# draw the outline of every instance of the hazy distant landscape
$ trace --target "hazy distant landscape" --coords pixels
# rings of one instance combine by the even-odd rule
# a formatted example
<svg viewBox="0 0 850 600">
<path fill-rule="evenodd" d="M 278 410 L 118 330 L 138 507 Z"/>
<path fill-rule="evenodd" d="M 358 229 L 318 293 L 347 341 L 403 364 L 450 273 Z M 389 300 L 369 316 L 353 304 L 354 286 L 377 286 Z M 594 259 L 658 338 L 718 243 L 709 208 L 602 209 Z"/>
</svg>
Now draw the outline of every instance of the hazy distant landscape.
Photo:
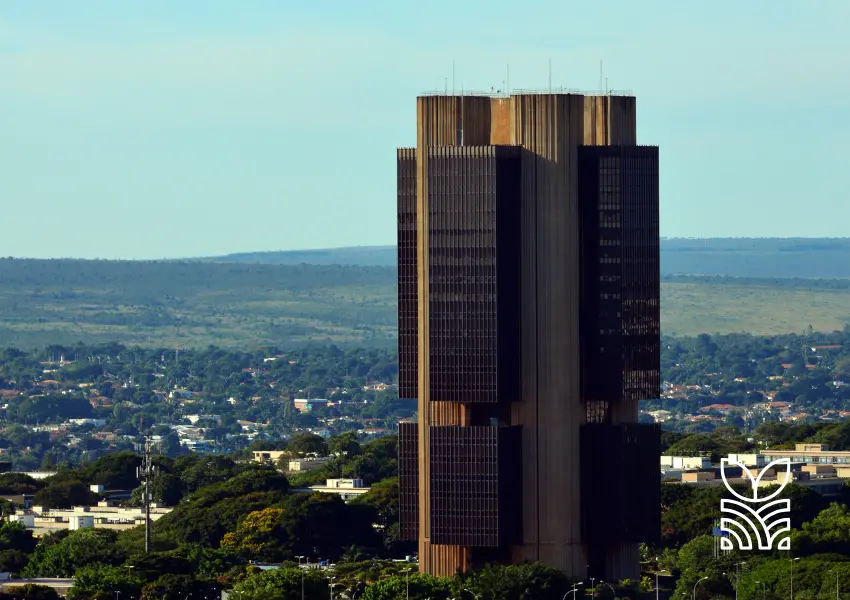
<svg viewBox="0 0 850 600">
<path fill-rule="evenodd" d="M 115 342 L 148 346 L 193 346 L 254 347 L 267 344 L 290 347 L 312 342 L 385 346 L 394 344 L 396 322 L 395 247 L 369 247 L 287 252 L 246 253 L 212 258 L 163 262 L 0 259 L 0 346 L 36 347 L 48 344 Z M 840 329 L 850 321 L 850 240 L 843 239 L 662 240 L 662 327 L 665 334 L 748 332 L 754 334 L 801 332 L 810 325 L 816 330 Z"/>
<path fill-rule="evenodd" d="M 850 238 L 717 238 L 713 239 L 661 239 L 661 270 L 664 275 L 679 274 L 723 275 L 736 277 L 798 278 L 850 278 Z M 211 262 L 240 262 L 264 264 L 331 264 L 369 266 L 396 266 L 396 250 L 395 245 L 318 250 L 242 253 L 196 260 Z"/>
<path fill-rule="evenodd" d="M 306 341 L 387 345 L 394 339 L 396 327 L 394 269 L 385 267 L 257 265 L 162 262 L 0 259 L 0 346 L 35 347 L 42 345 L 116 341 L 124 344 L 243 347 L 255 347 L 268 343 L 299 345 Z"/>
</svg>

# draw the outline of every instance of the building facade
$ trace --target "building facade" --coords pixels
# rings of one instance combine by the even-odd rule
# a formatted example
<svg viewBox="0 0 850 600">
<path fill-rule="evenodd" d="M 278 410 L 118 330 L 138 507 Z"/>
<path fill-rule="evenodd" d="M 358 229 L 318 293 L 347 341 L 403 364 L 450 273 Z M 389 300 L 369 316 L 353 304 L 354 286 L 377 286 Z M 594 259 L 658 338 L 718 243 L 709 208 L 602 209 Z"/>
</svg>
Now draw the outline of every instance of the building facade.
<svg viewBox="0 0 850 600">
<path fill-rule="evenodd" d="M 766 461 L 772 461 L 782 459 L 789 459 L 793 463 L 836 465 L 845 465 L 850 464 L 850 451 L 838 451 L 830 450 L 827 444 L 796 443 L 794 450 L 764 450 L 762 453 Z"/>
<path fill-rule="evenodd" d="M 579 577 L 619 579 L 638 575 L 638 543 L 660 536 L 659 433 L 656 425 L 638 425 L 638 401 L 660 396 L 658 177 L 658 148 L 636 145 L 635 98 L 615 95 L 525 94 L 509 96 L 425 96 L 417 98 L 417 147 L 398 149 L 399 396 L 418 400 L 418 421 L 399 426 L 399 449 L 402 534 L 418 541 L 420 570 L 446 576 L 488 562 L 541 561 Z"/>
</svg>

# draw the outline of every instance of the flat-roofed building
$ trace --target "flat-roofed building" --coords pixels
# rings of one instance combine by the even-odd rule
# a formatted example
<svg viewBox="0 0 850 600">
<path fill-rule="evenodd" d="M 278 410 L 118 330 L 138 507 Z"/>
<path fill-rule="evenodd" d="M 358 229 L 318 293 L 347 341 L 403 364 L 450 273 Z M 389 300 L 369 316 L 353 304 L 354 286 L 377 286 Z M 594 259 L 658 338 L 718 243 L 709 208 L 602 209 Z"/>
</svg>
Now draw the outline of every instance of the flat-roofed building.
<svg viewBox="0 0 850 600">
<path fill-rule="evenodd" d="M 77 506 L 70 509 L 50 509 L 35 505 L 31 510 L 6 517 L 6 521 L 19 522 L 32 531 L 35 536 L 39 536 L 56 531 L 67 529 L 72 530 L 91 527 L 118 530 L 124 530 L 145 524 L 144 508 L 123 507 L 115 506 L 112 502 L 103 501 L 94 506 Z M 171 512 L 172 508 L 152 504 L 150 514 L 151 521 L 156 521 Z"/>
<path fill-rule="evenodd" d="M 765 450 L 761 453 L 771 461 L 783 458 L 789 458 L 792 463 L 819 464 L 823 464 L 840 465 L 845 464 L 850 465 L 850 451 L 844 451 L 830 450 L 827 444 L 797 443 L 794 450 Z"/>
<path fill-rule="evenodd" d="M 709 457 L 691 457 L 669 456 L 660 456 L 660 463 L 661 467 L 673 469 L 681 469 L 685 470 L 690 469 L 705 469 L 711 467 L 711 461 Z"/>
<path fill-rule="evenodd" d="M 826 464 L 808 464 L 803 466 L 801 470 L 810 474 L 811 477 L 836 477 L 836 468 L 834 465 Z"/>
<path fill-rule="evenodd" d="M 747 467 L 758 467 L 766 465 L 768 461 L 765 455 L 753 453 L 740 453 L 738 454 L 729 454 L 727 458 L 730 463 L 739 463 Z"/>
<path fill-rule="evenodd" d="M 338 495 L 346 502 L 356 497 L 369 492 L 371 488 L 365 485 L 362 479 L 327 479 L 324 485 L 315 485 L 304 488 L 295 488 L 290 491 L 294 493 L 328 493 Z"/>
<path fill-rule="evenodd" d="M 306 457 L 304 458 L 291 459 L 288 463 L 288 471 L 297 472 L 312 470 L 324 466 L 328 461 L 330 457 Z"/>
<path fill-rule="evenodd" d="M 681 482 L 687 482 L 710 481 L 715 479 L 715 475 L 713 471 L 687 471 L 682 473 L 681 478 Z"/>
<path fill-rule="evenodd" d="M 636 99 L 628 94 L 528 93 L 508 95 L 425 95 L 416 99 L 416 146 L 397 151 L 399 397 L 418 400 L 418 423 L 399 425 L 400 527 L 402 538 L 418 540 L 420 571 L 447 576 L 488 563 L 542 562 L 575 578 L 595 577 L 616 580 L 639 577 L 638 544 L 660 538 L 659 427 L 638 422 L 639 401 L 660 396 L 660 312 L 658 147 L 637 145 Z"/>
<path fill-rule="evenodd" d="M 266 464 L 276 464 L 281 457 L 289 454 L 288 452 L 283 450 L 279 451 L 267 450 L 261 451 L 253 451 L 253 458 L 255 462 Z"/>
</svg>

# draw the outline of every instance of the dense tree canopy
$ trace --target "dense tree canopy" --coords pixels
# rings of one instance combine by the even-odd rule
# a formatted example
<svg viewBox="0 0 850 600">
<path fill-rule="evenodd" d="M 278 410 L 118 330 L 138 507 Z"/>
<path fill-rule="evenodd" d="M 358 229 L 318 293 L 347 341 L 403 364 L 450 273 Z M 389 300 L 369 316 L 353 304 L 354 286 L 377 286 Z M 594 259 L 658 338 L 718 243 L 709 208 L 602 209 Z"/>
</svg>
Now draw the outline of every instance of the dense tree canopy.
<svg viewBox="0 0 850 600">
<path fill-rule="evenodd" d="M 40 395 L 28 397 L 16 404 L 14 409 L 20 422 L 29 423 L 46 422 L 76 418 L 85 418 L 93 416 L 93 409 L 88 400 L 81 396 Z"/>
<path fill-rule="evenodd" d="M 28 475 L 21 473 L 5 473 L 0 476 L 0 494 L 7 495 L 28 494 L 32 494 L 44 487 L 44 482 L 35 479 Z"/>
<path fill-rule="evenodd" d="M 178 543 L 197 543 L 216 548 L 225 534 L 233 530 L 241 519 L 251 512 L 277 504 L 287 498 L 288 482 L 285 477 L 270 469 L 252 469 L 235 476 L 230 480 L 214 484 L 201 488 L 167 515 L 156 522 L 154 529 L 160 538 Z"/>
<path fill-rule="evenodd" d="M 204 598 L 211 597 L 216 591 L 215 585 L 194 578 L 188 575 L 177 575 L 165 574 L 143 587 L 140 600 L 184 600 L 188 597 L 197 598 Z"/>
<path fill-rule="evenodd" d="M 233 593 L 239 597 L 243 597 L 247 600 L 257 599 L 282 600 L 289 598 L 300 598 L 303 584 L 304 595 L 306 599 L 315 600 L 323 600 L 329 597 L 329 581 L 325 574 L 316 570 L 304 571 L 298 568 L 282 568 L 278 570 L 262 571 L 248 576 L 234 587 Z"/>
<path fill-rule="evenodd" d="M 376 515 L 372 508 L 364 504 L 346 504 L 337 495 L 311 494 L 291 495 L 278 506 L 249 513 L 233 531 L 225 535 L 222 541 L 222 547 L 237 550 L 254 560 L 277 562 L 299 555 L 337 561 L 350 546 L 361 546 L 375 552 L 380 546 L 380 538 L 373 526 Z"/>
<path fill-rule="evenodd" d="M 70 508 L 74 506 L 87 506 L 96 502 L 97 498 L 90 490 L 89 486 L 76 479 L 57 479 L 51 478 L 44 487 L 36 492 L 33 498 L 33 505 L 49 508 Z"/>
<path fill-rule="evenodd" d="M 68 532 L 54 543 L 50 540 L 37 546 L 31 560 L 21 574 L 25 577 L 60 577 L 69 578 L 74 576 L 78 569 L 91 564 L 100 563 L 110 565 L 120 565 L 125 558 L 115 545 L 117 533 L 107 529 L 81 529 Z"/>
<path fill-rule="evenodd" d="M 133 569 L 123 566 L 117 566 L 100 563 L 91 563 L 77 569 L 73 576 L 74 582 L 70 598 L 74 600 L 111 600 L 116 597 L 116 593 L 125 598 L 137 597 L 142 587 L 144 582 Z"/>
<path fill-rule="evenodd" d="M 0 592 L 0 600 L 61 600 L 61 596 L 52 588 L 47 586 L 35 584 L 26 584 L 22 586 L 9 587 Z"/>
<path fill-rule="evenodd" d="M 250 445 L 254 434 L 239 422 L 263 425 L 256 443 L 281 444 L 299 428 L 321 426 L 324 418 L 340 417 L 332 427 L 337 434 L 371 427 L 392 429 L 399 418 L 412 416 L 416 402 L 398 399 L 395 387 L 397 368 L 394 351 L 314 345 L 285 351 L 270 346 L 247 351 L 181 348 L 178 361 L 172 349 L 129 348 L 119 344 L 73 345 L 52 344 L 36 351 L 0 350 L 0 388 L 5 391 L 7 425 L 0 431 L 0 447 L 7 448 L 10 461 L 19 469 L 56 468 L 64 463 L 89 464 L 101 456 L 132 449 L 143 441 L 141 436 L 151 428 L 157 437 L 155 451 L 175 459 L 189 452 L 172 426 L 195 424 L 209 447 L 238 453 Z M 326 441 L 306 435 L 296 440 L 291 449 L 299 453 L 327 453 Z M 294 397 L 326 398 L 335 402 L 303 414 L 293 408 Z M 80 438 L 71 445 L 64 434 L 52 438 L 46 431 L 33 431 L 20 424 L 63 425 L 68 434 Z M 88 422 L 67 423 L 68 418 L 92 418 Z M 133 485 L 126 477 L 120 488 Z M 368 384 L 382 382 L 379 390 Z M 59 368 L 44 369 L 47 363 Z"/>
<path fill-rule="evenodd" d="M 98 529 L 47 535 L 37 541 L 17 524 L 0 526 L 0 568 L 31 576 L 74 576 L 76 597 L 103 597 L 109 587 L 122 589 L 122 597 L 170 598 L 182 587 L 206 594 L 215 589 L 240 590 L 245 598 L 289 598 L 300 590 L 301 572 L 290 563 L 298 556 L 337 562 L 333 572 L 311 571 L 305 574 L 307 596 L 326 597 L 329 577 L 334 576 L 334 595 L 400 599 L 408 594 L 407 564 L 383 561 L 415 553 L 416 545 L 398 540 L 398 439 L 391 435 L 373 441 L 361 433 L 368 418 L 381 418 L 380 426 L 391 428 L 404 409 L 411 415 L 415 403 L 398 400 L 394 390 L 371 392 L 370 378 L 395 381 L 394 355 L 387 352 L 320 347 L 283 352 L 274 348 L 234 352 L 218 349 L 182 350 L 179 360 L 170 352 L 106 345 L 102 347 L 57 346 L 31 353 L 5 351 L 0 358 L 0 386 L 11 386 L 9 421 L 0 432 L 0 447 L 6 448 L 15 463 L 56 468 L 60 474 L 39 481 L 17 474 L 0 475 L 0 489 L 11 495 L 36 493 L 35 503 L 58 507 L 94 502 L 89 484 L 135 490 L 130 503 L 140 501 L 133 444 L 147 428 L 162 439 L 153 486 L 154 498 L 176 508 L 154 524 L 153 551 L 145 555 L 141 527 L 118 533 Z M 849 331 L 764 338 L 744 335 L 664 338 L 664 379 L 696 389 L 672 398 L 646 401 L 643 406 L 682 412 L 717 402 L 745 406 L 763 402 L 768 393 L 801 409 L 850 407 L 850 394 L 839 378 L 850 378 Z M 578 590 L 601 600 L 650 592 L 655 568 L 662 568 L 678 598 L 738 597 L 742 600 L 778 600 L 788 594 L 787 557 L 777 553 L 754 556 L 716 553 L 710 534 L 724 490 L 662 483 L 662 542 L 644 549 L 644 579 L 611 583 L 617 590 Z M 801 600 L 825 600 L 835 590 L 822 582 L 830 568 L 842 577 L 850 546 L 850 498 L 845 491 L 827 500 L 810 489 L 792 484 L 782 494 L 792 500 L 792 554 L 800 559 L 794 588 Z M 850 424 L 740 420 L 710 411 L 711 425 L 690 421 L 661 437 L 665 454 L 720 456 L 805 441 L 822 442 L 838 449 L 850 449 Z M 466 588 L 481 600 L 563 597 L 573 584 L 562 574 L 536 564 L 506 568 L 490 567 L 445 579 L 409 574 L 411 598 L 469 598 Z M 83 398 L 94 400 L 91 414 L 107 422 L 63 424 L 81 440 L 75 450 L 54 445 L 46 433 L 22 427 L 21 405 L 53 411 L 51 401 L 30 401 L 34 398 Z M 330 459 L 321 469 L 286 474 L 248 460 L 253 449 L 286 449 L 294 455 L 327 455 Z M 203 456 L 184 452 L 169 424 L 193 422 L 232 453 Z M 373 490 L 346 504 L 336 496 L 293 491 L 330 477 L 362 477 Z M 84 387 L 56 393 L 56 381 L 44 387 L 44 353 L 74 355 L 78 361 L 49 375 L 64 386 L 89 378 Z M 342 399 L 342 404 L 301 415 L 293 410 L 293 397 Z M 294 429 L 327 418 L 328 432 L 293 434 Z M 282 570 L 260 572 L 250 561 L 284 563 Z M 807 349 L 817 342 L 842 346 L 816 355 Z M 234 444 L 247 428 L 256 441 Z"/>
</svg>

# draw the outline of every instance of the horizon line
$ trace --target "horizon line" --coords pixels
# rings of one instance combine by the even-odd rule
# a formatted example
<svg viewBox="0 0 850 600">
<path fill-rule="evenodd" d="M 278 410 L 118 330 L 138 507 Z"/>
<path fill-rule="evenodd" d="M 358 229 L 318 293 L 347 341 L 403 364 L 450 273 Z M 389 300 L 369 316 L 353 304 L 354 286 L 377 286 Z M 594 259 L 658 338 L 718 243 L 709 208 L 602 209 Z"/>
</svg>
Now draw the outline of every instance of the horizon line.
<svg viewBox="0 0 850 600">
<path fill-rule="evenodd" d="M 397 244 L 382 244 L 378 245 L 359 245 L 269 250 L 251 250 L 237 251 L 220 254 L 153 258 L 91 257 L 57 256 L 47 258 L 6 255 L 0 254 L 0 260 L 62 260 L 132 262 L 191 262 L 227 258 L 242 255 L 257 255 L 312 253 L 347 251 L 384 250 L 397 247 Z M 754 240 L 763 241 L 850 241 L 850 236 L 840 237 L 812 237 L 806 236 L 772 237 L 734 237 L 730 236 L 708 237 L 665 237 L 661 236 L 659 241 L 725 241 L 729 240 L 740 241 Z"/>
</svg>

